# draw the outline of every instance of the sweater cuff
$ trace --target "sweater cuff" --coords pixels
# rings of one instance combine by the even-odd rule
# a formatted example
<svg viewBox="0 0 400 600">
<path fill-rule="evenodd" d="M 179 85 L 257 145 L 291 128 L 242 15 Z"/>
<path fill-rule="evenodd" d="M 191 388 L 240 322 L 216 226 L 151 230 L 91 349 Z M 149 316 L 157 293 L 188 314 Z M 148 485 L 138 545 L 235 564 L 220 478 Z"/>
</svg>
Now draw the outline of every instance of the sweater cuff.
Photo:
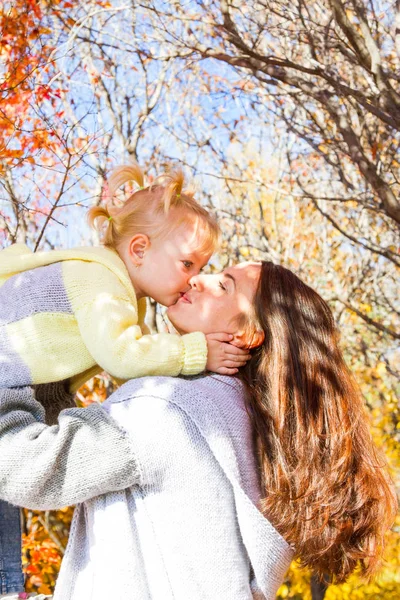
<svg viewBox="0 0 400 600">
<path fill-rule="evenodd" d="M 189 376 L 198 374 L 205 370 L 207 359 L 207 344 L 205 335 L 200 332 L 195 332 L 193 333 L 183 335 L 181 339 L 184 345 L 184 355 L 183 366 L 181 371 L 181 375 Z"/>
</svg>

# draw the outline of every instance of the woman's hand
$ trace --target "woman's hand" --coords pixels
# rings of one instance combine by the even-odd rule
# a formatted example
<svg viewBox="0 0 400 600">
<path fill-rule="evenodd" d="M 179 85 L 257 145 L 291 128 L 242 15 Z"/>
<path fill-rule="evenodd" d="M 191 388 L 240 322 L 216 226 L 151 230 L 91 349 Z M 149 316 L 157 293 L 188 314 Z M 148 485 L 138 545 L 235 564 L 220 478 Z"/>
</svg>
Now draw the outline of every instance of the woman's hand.
<svg viewBox="0 0 400 600">
<path fill-rule="evenodd" d="M 233 335 L 222 333 L 206 334 L 208 354 L 206 370 L 225 375 L 232 375 L 238 372 L 239 367 L 244 366 L 251 357 L 248 350 L 232 345 Z"/>
</svg>

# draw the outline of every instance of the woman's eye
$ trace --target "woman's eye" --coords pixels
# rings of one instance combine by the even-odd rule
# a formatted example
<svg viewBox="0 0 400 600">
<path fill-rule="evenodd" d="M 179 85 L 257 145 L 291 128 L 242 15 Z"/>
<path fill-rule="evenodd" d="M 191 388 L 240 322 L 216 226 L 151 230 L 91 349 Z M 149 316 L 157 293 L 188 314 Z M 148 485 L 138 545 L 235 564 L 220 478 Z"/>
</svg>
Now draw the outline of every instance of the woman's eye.
<svg viewBox="0 0 400 600">
<path fill-rule="evenodd" d="M 219 282 L 219 286 L 222 290 L 226 291 L 226 288 L 220 280 Z"/>
<path fill-rule="evenodd" d="M 194 264 L 190 261 L 182 261 L 186 269 L 187 267 L 188 269 L 192 267 L 191 266 Z"/>
</svg>

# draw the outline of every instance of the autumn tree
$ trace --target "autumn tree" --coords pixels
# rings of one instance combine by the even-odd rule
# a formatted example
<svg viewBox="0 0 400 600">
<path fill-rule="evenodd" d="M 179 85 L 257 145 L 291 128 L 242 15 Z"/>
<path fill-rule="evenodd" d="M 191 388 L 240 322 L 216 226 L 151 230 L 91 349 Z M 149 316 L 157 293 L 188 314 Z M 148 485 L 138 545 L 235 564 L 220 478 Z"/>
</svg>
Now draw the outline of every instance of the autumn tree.
<svg viewBox="0 0 400 600">
<path fill-rule="evenodd" d="M 184 5 L 178 1 L 165 4 L 154 2 L 144 3 L 154 15 L 155 37 L 159 38 L 162 30 L 166 44 L 188 55 L 191 61 L 211 59 L 228 66 L 241 77 L 242 98 L 246 96 L 255 113 L 278 124 L 296 139 L 287 152 L 290 185 L 297 198 L 305 198 L 351 244 L 370 252 L 377 264 L 388 266 L 381 277 L 383 287 L 386 277 L 393 278 L 399 266 L 398 250 L 400 217 L 398 156 L 400 127 L 399 44 L 395 27 L 396 11 L 394 4 L 335 0 L 296 1 L 292 3 L 276 1 L 239 2 L 224 0 Z M 399 330 L 359 309 L 346 298 L 344 306 L 380 330 L 384 329 L 394 339 L 399 339 Z M 227 85 L 235 85 L 235 77 L 231 76 Z"/>
<path fill-rule="evenodd" d="M 59 41 L 53 34 L 52 20 L 57 13 L 67 13 L 72 4 L 64 0 L 56 0 L 50 3 L 38 0 L 17 0 L 3 3 L 0 9 L 0 54 L 3 66 L 0 75 L 0 131 L 1 135 L 0 154 L 0 203 L 1 245 L 12 242 L 29 242 L 34 250 L 40 247 L 53 247 L 58 240 L 54 234 L 50 237 L 46 234 L 50 224 L 60 223 L 59 216 L 65 207 L 65 194 L 71 195 L 83 176 L 77 171 L 83 160 L 88 160 L 96 142 L 96 131 L 83 137 L 77 122 L 66 120 L 62 104 L 63 91 L 56 60 L 60 60 Z"/>
</svg>

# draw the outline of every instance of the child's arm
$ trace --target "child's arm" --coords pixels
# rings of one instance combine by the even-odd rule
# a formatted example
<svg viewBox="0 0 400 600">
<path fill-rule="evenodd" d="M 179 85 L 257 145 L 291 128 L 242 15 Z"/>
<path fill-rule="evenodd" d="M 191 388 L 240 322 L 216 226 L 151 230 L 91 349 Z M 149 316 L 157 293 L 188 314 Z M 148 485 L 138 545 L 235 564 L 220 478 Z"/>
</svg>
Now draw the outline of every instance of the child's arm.
<svg viewBox="0 0 400 600">
<path fill-rule="evenodd" d="M 96 362 L 106 371 L 115 377 L 122 379 L 129 379 L 152 375 L 168 375 L 172 376 L 197 374 L 205 370 L 207 358 L 207 343 L 204 334 L 197 332 L 182 336 L 164 333 L 152 335 L 142 335 L 142 330 L 136 322 L 136 312 L 133 306 L 122 299 L 117 300 L 103 293 L 92 305 L 79 311 L 76 315 L 78 324 L 84 343 Z"/>
<path fill-rule="evenodd" d="M 129 437 L 100 405 L 92 405 L 86 409 L 72 408 L 60 413 L 58 424 L 51 427 L 44 424 L 45 417 L 43 407 L 35 400 L 32 388 L 16 388 L 12 389 L 0 389 L 0 498 L 11 503 L 39 510 L 55 509 L 82 502 L 92 497 L 114 490 L 119 490 L 140 483 L 139 471 Z"/>
<path fill-rule="evenodd" d="M 200 332 L 191 333 L 183 336 L 168 334 L 144 335 L 138 322 L 138 313 L 134 301 L 126 288 L 114 274 L 103 265 L 78 261 L 72 261 L 63 265 L 67 291 L 83 342 L 93 358 L 99 366 L 117 378 L 128 379 L 151 375 L 195 375 L 205 370 L 207 358 L 207 342 L 204 334 Z"/>
</svg>

